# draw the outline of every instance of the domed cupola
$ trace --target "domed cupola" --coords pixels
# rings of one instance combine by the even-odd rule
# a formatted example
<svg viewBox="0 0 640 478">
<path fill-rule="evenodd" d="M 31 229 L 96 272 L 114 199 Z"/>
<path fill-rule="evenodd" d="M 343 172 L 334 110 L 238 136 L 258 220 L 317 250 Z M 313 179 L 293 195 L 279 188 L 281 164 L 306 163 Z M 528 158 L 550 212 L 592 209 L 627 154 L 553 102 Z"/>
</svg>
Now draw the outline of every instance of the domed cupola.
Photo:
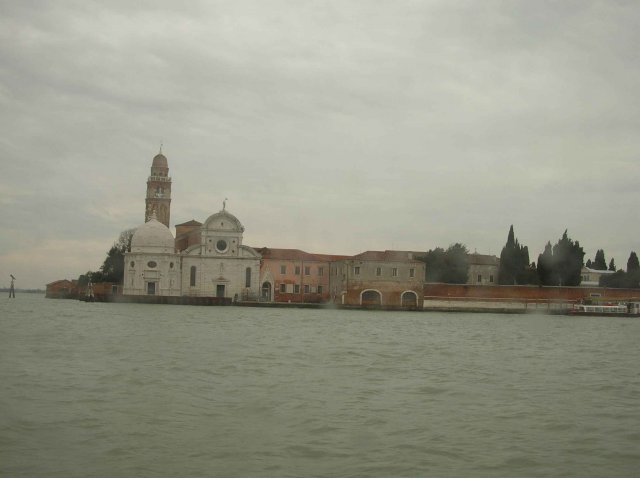
<svg viewBox="0 0 640 478">
<path fill-rule="evenodd" d="M 132 238 L 131 245 L 131 252 L 136 253 L 175 253 L 175 240 L 168 227 L 158 221 L 154 212 L 149 221 L 137 228 Z"/>
<path fill-rule="evenodd" d="M 152 164 L 152 168 L 157 169 L 168 169 L 168 162 L 166 157 L 161 153 L 158 153 L 153 159 Z"/>
<path fill-rule="evenodd" d="M 202 226 L 202 229 L 206 229 L 212 231 L 220 231 L 240 233 L 244 232 L 244 227 L 236 217 L 224 209 L 209 216 Z"/>
</svg>

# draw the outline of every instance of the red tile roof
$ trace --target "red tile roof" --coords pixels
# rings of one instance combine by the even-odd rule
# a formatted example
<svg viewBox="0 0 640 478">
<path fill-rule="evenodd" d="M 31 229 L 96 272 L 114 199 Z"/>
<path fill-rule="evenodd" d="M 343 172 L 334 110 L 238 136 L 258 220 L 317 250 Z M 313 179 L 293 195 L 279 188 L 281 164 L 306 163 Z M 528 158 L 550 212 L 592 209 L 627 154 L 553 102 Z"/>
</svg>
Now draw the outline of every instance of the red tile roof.
<svg viewBox="0 0 640 478">
<path fill-rule="evenodd" d="M 284 260 L 297 260 L 306 261 L 329 262 L 336 261 L 348 258 L 349 256 L 340 255 L 318 254 L 310 253 L 297 249 L 282 249 L 262 247 L 263 248 L 253 248 L 261 254 L 263 259 Z"/>
<path fill-rule="evenodd" d="M 181 224 L 176 224 L 175 227 L 182 226 L 200 226 L 203 224 L 193 219 L 189 221 Z"/>
<path fill-rule="evenodd" d="M 354 260 L 372 261 L 387 262 L 418 262 L 417 259 L 423 253 L 411 251 L 400 251 L 386 250 L 384 251 L 366 251 L 351 257 Z"/>
</svg>

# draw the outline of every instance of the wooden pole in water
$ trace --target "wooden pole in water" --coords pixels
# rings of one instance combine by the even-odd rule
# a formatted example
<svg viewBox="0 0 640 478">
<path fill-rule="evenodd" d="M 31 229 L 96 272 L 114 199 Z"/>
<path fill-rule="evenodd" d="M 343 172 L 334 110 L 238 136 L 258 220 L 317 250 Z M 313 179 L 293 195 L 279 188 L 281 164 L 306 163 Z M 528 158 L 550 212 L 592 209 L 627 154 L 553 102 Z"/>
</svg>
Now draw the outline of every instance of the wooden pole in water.
<svg viewBox="0 0 640 478">
<path fill-rule="evenodd" d="M 11 278 L 11 282 L 9 294 L 9 298 L 15 298 L 15 292 L 14 285 L 15 277 L 11 274 L 10 273 Z"/>
</svg>

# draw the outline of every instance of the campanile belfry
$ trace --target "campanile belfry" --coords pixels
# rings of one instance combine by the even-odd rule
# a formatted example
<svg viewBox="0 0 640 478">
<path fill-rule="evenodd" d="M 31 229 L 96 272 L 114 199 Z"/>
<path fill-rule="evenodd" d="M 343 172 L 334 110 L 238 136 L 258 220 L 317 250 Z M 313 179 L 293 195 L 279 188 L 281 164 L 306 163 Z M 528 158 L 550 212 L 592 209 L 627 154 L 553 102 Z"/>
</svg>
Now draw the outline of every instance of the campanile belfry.
<svg viewBox="0 0 640 478">
<path fill-rule="evenodd" d="M 169 171 L 167 159 L 162 153 L 162 148 L 160 148 L 160 152 L 153 158 L 150 175 L 148 179 L 147 184 L 145 215 L 145 223 L 149 221 L 154 211 L 159 222 L 169 227 L 170 217 L 171 189 L 171 179 L 169 176 Z"/>
</svg>

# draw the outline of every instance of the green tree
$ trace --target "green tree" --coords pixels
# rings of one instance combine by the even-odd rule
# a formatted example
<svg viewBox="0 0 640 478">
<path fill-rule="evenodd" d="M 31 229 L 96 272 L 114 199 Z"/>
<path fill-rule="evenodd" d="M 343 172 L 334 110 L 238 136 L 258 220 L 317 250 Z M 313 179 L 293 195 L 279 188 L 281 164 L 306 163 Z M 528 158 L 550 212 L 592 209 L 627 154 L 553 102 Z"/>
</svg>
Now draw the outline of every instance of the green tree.
<svg viewBox="0 0 640 478">
<path fill-rule="evenodd" d="M 421 259 L 425 264 L 425 282 L 444 282 L 443 277 L 444 277 L 445 261 L 445 249 L 438 247 L 427 252 Z"/>
<path fill-rule="evenodd" d="M 526 284 L 531 283 L 531 279 L 528 247 L 520 245 L 514 234 L 513 225 L 511 225 L 508 235 L 507 242 L 501 252 L 500 259 L 500 263 L 498 275 L 498 283 L 507 285 L 520 284 Z"/>
<path fill-rule="evenodd" d="M 545 246 L 544 252 L 538 256 L 537 271 L 540 285 L 558 285 L 554 282 L 555 278 L 553 272 L 553 249 L 550 240 Z"/>
<path fill-rule="evenodd" d="M 421 259 L 425 264 L 425 282 L 437 282 L 463 284 L 468 282 L 468 271 L 469 267 L 468 256 L 468 250 L 463 244 L 457 243 L 449 246 L 447 250 L 439 247 L 428 251 Z"/>
<path fill-rule="evenodd" d="M 588 259 L 585 265 L 588 268 L 593 268 L 593 267 L 592 263 L 590 259 Z"/>
<path fill-rule="evenodd" d="M 78 286 L 84 287 L 90 282 L 102 282 L 102 275 L 99 271 L 97 272 L 87 271 L 86 273 L 79 276 L 78 279 Z"/>
<path fill-rule="evenodd" d="M 578 286 L 581 280 L 581 271 L 583 263 L 584 252 L 578 241 L 574 241 L 568 237 L 566 229 L 563 235 L 556 244 L 552 247 L 550 242 L 546 244 L 544 253 L 539 256 L 538 261 L 538 274 L 541 285 Z"/>
<path fill-rule="evenodd" d="M 604 252 L 602 249 L 598 249 L 596 253 L 594 261 L 591 265 L 591 268 L 597 270 L 607 270 L 607 266 L 605 258 Z"/>
<path fill-rule="evenodd" d="M 468 282 L 468 272 L 469 268 L 468 249 L 463 244 L 457 243 L 456 244 L 450 245 L 445 253 L 445 269 L 443 281 L 447 283 L 458 284 L 464 284 Z"/>
<path fill-rule="evenodd" d="M 600 281 L 600 286 L 614 288 L 640 288 L 640 264 L 637 256 L 635 252 L 631 252 L 627 262 L 627 271 L 619 270 L 614 273 L 601 276 Z M 613 267 L 615 270 L 615 265 L 612 258 Z"/>
<path fill-rule="evenodd" d="M 131 247 L 131 242 L 135 229 L 130 229 L 121 232 L 117 240 L 109 250 L 97 276 L 95 272 L 92 278 L 93 282 L 122 282 L 124 275 L 124 254 L 130 251 Z"/>
<path fill-rule="evenodd" d="M 608 270 L 611 271 L 616 271 L 616 267 L 615 265 L 614 258 L 612 258 L 609 264 L 609 266 Z"/>
<path fill-rule="evenodd" d="M 568 237 L 566 229 L 563 236 L 553 248 L 553 255 L 554 271 L 558 278 L 559 285 L 564 286 L 576 286 L 580 285 L 581 277 L 581 271 L 583 264 L 584 252 L 578 241 L 574 241 Z"/>
</svg>

